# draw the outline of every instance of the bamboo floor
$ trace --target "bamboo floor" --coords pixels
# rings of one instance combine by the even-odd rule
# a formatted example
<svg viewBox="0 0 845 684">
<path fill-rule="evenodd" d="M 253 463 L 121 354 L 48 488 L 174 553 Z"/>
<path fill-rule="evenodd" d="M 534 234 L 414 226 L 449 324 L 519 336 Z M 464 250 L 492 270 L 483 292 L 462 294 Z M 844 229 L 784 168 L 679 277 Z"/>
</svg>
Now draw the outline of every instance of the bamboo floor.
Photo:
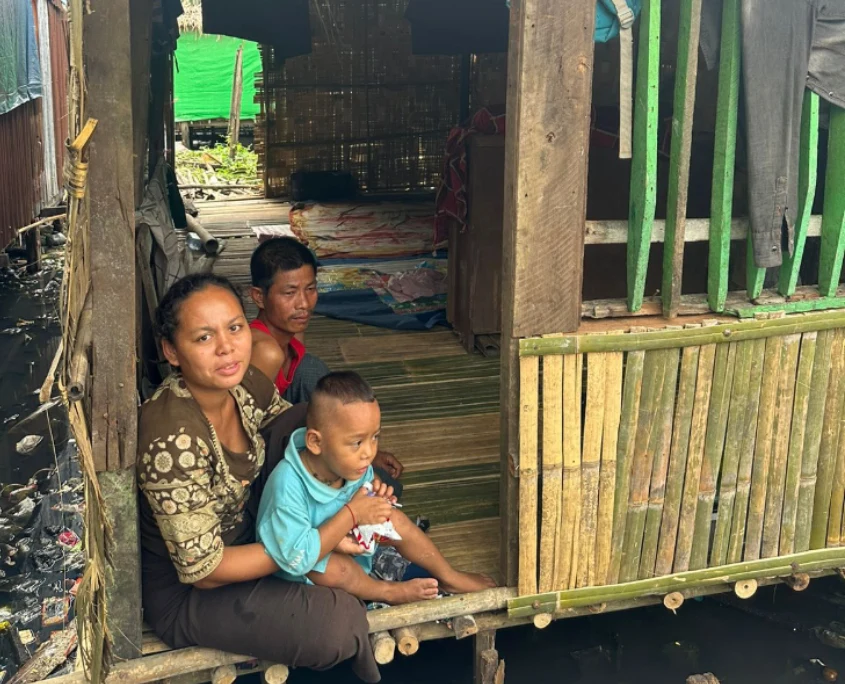
<svg viewBox="0 0 845 684">
<path fill-rule="evenodd" d="M 444 328 L 423 332 L 401 332 L 319 317 L 313 320 L 305 337 L 308 350 L 323 360 L 332 370 L 356 370 L 372 384 L 381 404 L 383 415 L 383 447 L 395 453 L 405 466 L 403 504 L 408 515 L 428 517 L 431 523 L 431 538 L 458 569 L 487 573 L 499 580 L 499 557 L 499 360 L 466 354 L 452 331 Z M 214 236 L 228 239 L 224 253 L 216 260 L 212 270 L 242 285 L 249 283 L 249 256 L 257 245 L 251 226 L 286 223 L 289 204 L 271 200 L 225 201 L 198 203 L 200 221 Z"/>
</svg>

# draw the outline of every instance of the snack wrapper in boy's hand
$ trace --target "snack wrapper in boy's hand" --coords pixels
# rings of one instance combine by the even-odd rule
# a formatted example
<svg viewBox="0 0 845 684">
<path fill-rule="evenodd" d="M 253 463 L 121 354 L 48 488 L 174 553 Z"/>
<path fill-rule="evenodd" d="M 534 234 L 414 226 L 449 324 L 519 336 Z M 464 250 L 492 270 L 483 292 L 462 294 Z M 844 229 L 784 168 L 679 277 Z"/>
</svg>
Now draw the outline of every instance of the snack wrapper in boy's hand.
<svg viewBox="0 0 845 684">
<path fill-rule="evenodd" d="M 352 529 L 352 533 L 359 545 L 367 551 L 372 551 L 377 543 L 388 540 L 399 541 L 403 539 L 396 530 L 390 520 L 383 523 L 368 525 L 358 525 Z M 372 492 L 372 485 L 366 482 L 363 486 Z"/>
</svg>

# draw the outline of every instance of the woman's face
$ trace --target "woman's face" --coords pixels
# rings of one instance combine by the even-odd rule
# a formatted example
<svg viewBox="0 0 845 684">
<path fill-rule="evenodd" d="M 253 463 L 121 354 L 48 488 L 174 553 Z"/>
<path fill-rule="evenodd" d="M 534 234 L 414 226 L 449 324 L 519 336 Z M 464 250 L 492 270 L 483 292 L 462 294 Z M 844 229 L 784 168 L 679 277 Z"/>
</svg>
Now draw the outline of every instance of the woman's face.
<svg viewBox="0 0 845 684">
<path fill-rule="evenodd" d="M 212 285 L 192 294 L 182 302 L 177 313 L 178 324 L 173 341 L 163 340 L 162 345 L 165 356 L 171 365 L 179 367 L 187 384 L 197 389 L 214 390 L 228 390 L 241 383 L 250 362 L 252 339 L 242 306 L 233 293 L 228 290 Z"/>
</svg>

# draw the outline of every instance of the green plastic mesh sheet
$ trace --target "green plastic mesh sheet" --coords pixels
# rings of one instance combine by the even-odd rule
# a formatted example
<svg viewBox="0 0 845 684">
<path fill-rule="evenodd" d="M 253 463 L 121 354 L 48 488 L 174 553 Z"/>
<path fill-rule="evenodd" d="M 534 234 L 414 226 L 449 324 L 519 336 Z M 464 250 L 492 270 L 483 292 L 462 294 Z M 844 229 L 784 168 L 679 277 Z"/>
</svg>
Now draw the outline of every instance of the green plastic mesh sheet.
<svg viewBox="0 0 845 684">
<path fill-rule="evenodd" d="M 179 37 L 176 53 L 176 67 L 174 81 L 174 98 L 175 120 L 179 122 L 229 118 L 233 80 L 235 58 L 238 47 L 243 43 L 243 76 L 244 82 L 241 109 L 241 119 L 255 119 L 260 107 L 254 103 L 255 93 L 255 74 L 261 71 L 261 57 L 256 43 L 223 36 L 186 33 Z"/>
</svg>

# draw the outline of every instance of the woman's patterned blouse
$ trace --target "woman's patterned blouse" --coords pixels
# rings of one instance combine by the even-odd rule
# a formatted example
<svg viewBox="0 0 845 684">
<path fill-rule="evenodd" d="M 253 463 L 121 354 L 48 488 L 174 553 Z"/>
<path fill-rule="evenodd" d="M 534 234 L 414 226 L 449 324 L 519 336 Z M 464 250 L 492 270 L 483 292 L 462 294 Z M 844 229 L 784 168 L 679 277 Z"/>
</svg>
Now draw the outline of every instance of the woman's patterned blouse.
<svg viewBox="0 0 845 684">
<path fill-rule="evenodd" d="M 241 384 L 231 390 L 251 446 L 247 454 L 233 454 L 222 446 L 213 427 L 205 416 L 178 373 L 170 375 L 141 409 L 139 424 L 138 482 L 151 507 L 156 522 L 181 582 L 194 583 L 208 576 L 219 564 L 223 555 L 222 535 L 232 529 L 241 521 L 252 483 L 264 463 L 265 445 L 258 429 L 291 406 L 281 398 L 270 380 L 254 367 L 250 367 Z"/>
</svg>

